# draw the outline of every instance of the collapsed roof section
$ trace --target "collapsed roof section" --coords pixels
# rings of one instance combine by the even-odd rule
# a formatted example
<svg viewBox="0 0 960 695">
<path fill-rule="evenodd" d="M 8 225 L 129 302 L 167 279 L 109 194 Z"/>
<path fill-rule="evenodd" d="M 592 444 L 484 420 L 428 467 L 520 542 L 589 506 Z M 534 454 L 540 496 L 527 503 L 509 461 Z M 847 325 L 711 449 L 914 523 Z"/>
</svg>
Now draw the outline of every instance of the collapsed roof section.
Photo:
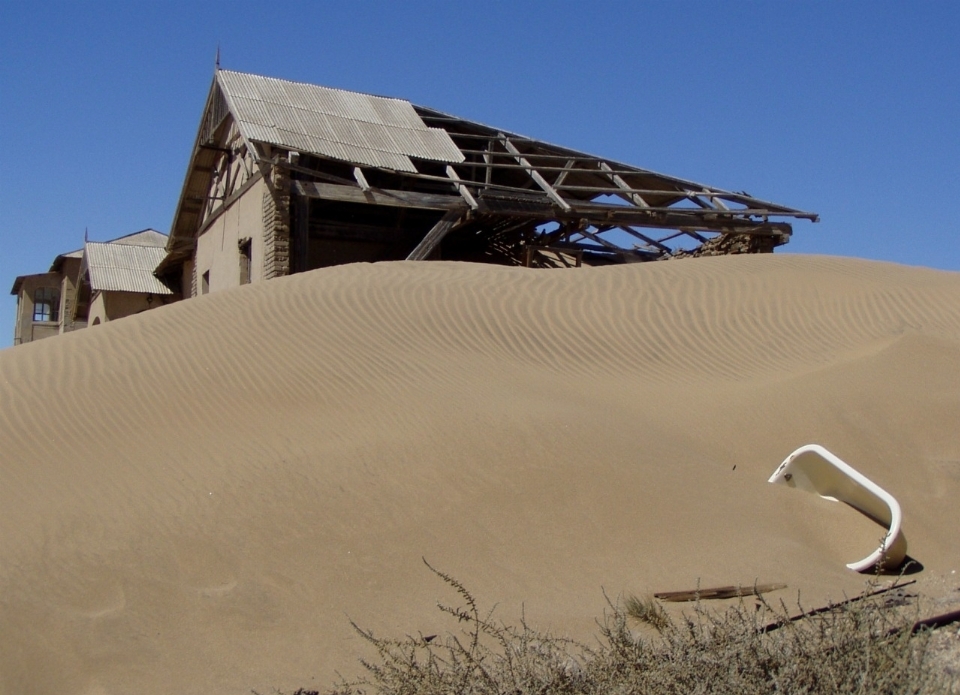
<svg viewBox="0 0 960 695">
<path fill-rule="evenodd" d="M 321 211 L 307 205 L 301 231 L 291 230 L 292 247 L 299 232 L 303 248 L 315 234 L 382 240 L 393 234 L 399 241 L 392 248 L 395 257 L 417 260 L 436 257 L 539 266 L 620 263 L 719 253 L 768 251 L 790 239 L 792 219 L 818 220 L 818 215 L 733 192 L 661 174 L 516 134 L 403 101 L 219 69 L 210 91 L 164 259 L 157 272 L 189 257 L 209 206 L 211 182 L 224 155 L 250 157 L 262 176 L 283 168 L 291 203 L 324 201 Z M 242 144 L 225 147 L 222 135 L 229 126 L 237 130 Z M 290 273 L 309 268 L 292 260 Z"/>
</svg>

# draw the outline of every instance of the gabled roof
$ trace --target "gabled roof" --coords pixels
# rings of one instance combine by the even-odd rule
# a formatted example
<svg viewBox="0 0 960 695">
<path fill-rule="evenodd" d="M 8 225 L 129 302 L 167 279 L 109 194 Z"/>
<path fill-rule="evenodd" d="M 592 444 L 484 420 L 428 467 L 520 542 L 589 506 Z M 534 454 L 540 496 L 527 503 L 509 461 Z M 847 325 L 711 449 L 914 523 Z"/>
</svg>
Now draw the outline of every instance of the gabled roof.
<svg viewBox="0 0 960 695">
<path fill-rule="evenodd" d="M 10 293 L 12 295 L 18 295 L 24 282 L 29 278 L 38 278 L 48 276 L 52 279 L 57 277 L 56 273 L 50 272 L 43 273 L 20 276 L 16 277 Z"/>
<path fill-rule="evenodd" d="M 60 272 L 64 262 L 68 259 L 81 259 L 83 254 L 83 249 L 78 249 L 73 251 L 58 255 L 54 260 L 50 267 L 50 272 Z"/>
<path fill-rule="evenodd" d="M 173 294 L 170 290 L 153 276 L 153 271 L 165 254 L 164 250 L 168 236 L 150 227 L 106 242 L 85 242 L 85 247 L 56 256 L 48 272 L 34 275 L 17 276 L 10 294 L 17 294 L 25 278 L 60 273 L 64 262 L 68 259 L 82 259 L 82 272 L 89 268 L 93 289 L 152 293 L 157 294 Z M 99 285 L 93 284 L 95 276 Z M 141 277 L 144 271 L 148 277 Z M 111 247 L 108 251 L 101 247 Z"/>
<path fill-rule="evenodd" d="M 565 245 L 607 261 L 628 262 L 663 258 L 686 252 L 682 243 L 687 239 L 700 247 L 711 239 L 703 235 L 747 235 L 765 249 L 787 242 L 793 228 L 784 218 L 818 220 L 818 215 L 759 199 L 746 193 L 720 189 L 544 142 L 404 101 L 218 69 L 211 86 L 171 228 L 166 257 L 155 271 L 163 276 L 193 252 L 217 163 L 225 151 L 235 156 L 238 144 L 224 141 L 226 124 L 233 123 L 244 148 L 263 176 L 272 166 L 297 172 L 292 181 L 293 193 L 302 196 L 379 206 L 397 204 L 405 207 L 454 212 L 465 205 L 471 212 L 450 229 L 459 234 L 483 235 L 488 244 L 510 249 L 511 259 L 527 247 Z M 283 156 L 283 150 L 312 156 L 294 161 Z M 560 226 L 546 234 L 546 223 Z M 355 167 L 351 178 L 344 164 Z"/>
<path fill-rule="evenodd" d="M 411 157 L 449 163 L 463 162 L 464 156 L 443 129 L 427 127 L 408 101 L 229 71 L 219 70 L 215 79 L 215 91 L 225 100 L 244 139 L 347 162 L 399 171 L 417 172 Z"/>
<path fill-rule="evenodd" d="M 132 245 L 143 246 L 164 247 L 168 239 L 167 235 L 150 228 L 116 238 L 102 243 Z"/>
<path fill-rule="evenodd" d="M 134 239 L 134 241 L 147 241 L 147 244 L 128 243 L 129 236 L 121 241 L 105 242 L 87 242 L 84 251 L 84 266 L 89 275 L 89 285 L 93 291 L 117 291 L 163 295 L 173 294 L 171 290 L 153 275 L 153 271 L 166 254 L 163 246 L 156 244 L 154 238 Z"/>
</svg>

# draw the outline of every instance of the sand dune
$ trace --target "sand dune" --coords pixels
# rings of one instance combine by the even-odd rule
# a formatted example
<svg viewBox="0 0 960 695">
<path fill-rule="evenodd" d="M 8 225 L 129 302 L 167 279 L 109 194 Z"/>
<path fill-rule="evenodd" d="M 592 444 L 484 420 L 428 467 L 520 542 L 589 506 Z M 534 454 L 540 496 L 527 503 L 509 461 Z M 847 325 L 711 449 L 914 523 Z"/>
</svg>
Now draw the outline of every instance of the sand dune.
<svg viewBox="0 0 960 695">
<path fill-rule="evenodd" d="M 548 271 L 439 263 L 398 263 L 336 267 L 199 298 L 106 325 L 0 352 L 0 690 L 5 693 L 239 693 L 329 685 L 336 669 L 349 674 L 366 649 L 349 628 L 348 617 L 380 633 L 434 633 L 452 628 L 432 606 L 451 593 L 423 568 L 421 557 L 459 578 L 506 620 L 524 611 L 531 624 L 584 637 L 592 634 L 607 593 L 664 591 L 722 584 L 784 582 L 809 604 L 859 591 L 864 579 L 843 567 L 874 548 L 881 530 L 846 507 L 764 482 L 783 457 L 805 442 L 822 443 L 894 494 L 903 506 L 910 554 L 924 565 L 920 585 L 960 586 L 960 275 L 872 262 L 781 255 L 729 257 L 596 269 Z"/>
</svg>

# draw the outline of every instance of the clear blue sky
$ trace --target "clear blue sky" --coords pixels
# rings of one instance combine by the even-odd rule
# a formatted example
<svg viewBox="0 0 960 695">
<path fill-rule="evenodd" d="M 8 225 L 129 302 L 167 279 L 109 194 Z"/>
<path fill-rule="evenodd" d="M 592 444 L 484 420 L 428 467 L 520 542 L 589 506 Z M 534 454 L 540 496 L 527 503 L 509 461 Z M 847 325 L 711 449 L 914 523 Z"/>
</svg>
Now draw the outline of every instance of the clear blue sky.
<svg viewBox="0 0 960 695">
<path fill-rule="evenodd" d="M 0 0 L 0 132 L 4 144 L 0 177 L 0 347 L 12 343 L 15 298 L 7 294 L 16 275 L 45 271 L 56 254 L 80 247 L 86 227 L 92 240 L 104 240 L 148 227 L 168 232 L 220 44 L 224 68 L 392 96 L 621 161 L 821 213 L 822 223 L 796 222 L 789 252 L 846 255 L 960 271 L 960 218 L 957 213 L 960 159 L 960 3 L 828 2 L 418 2 L 23 2 Z"/>
</svg>

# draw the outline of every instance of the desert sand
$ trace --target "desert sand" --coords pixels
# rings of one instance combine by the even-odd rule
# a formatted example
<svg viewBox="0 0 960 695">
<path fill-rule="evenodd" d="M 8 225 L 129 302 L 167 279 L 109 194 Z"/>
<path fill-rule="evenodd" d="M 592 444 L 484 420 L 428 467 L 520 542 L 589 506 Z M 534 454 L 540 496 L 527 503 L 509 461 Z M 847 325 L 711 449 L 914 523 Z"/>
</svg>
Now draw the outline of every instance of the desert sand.
<svg viewBox="0 0 960 695">
<path fill-rule="evenodd" d="M 321 687 L 359 671 L 357 656 L 373 656 L 348 620 L 383 634 L 431 634 L 456 629 L 435 608 L 435 601 L 458 602 L 452 591 L 424 568 L 421 558 L 460 579 L 497 616 L 589 640 L 609 596 L 731 584 L 786 583 L 774 597 L 811 606 L 860 592 L 865 579 L 844 566 L 873 550 L 883 530 L 848 507 L 765 481 L 783 458 L 800 445 L 819 442 L 891 492 L 901 502 L 910 555 L 923 565 L 916 588 L 950 592 L 960 583 L 960 274 L 825 256 L 766 255 L 550 271 L 435 262 L 345 265 L 209 295 L 80 332 L 0 351 L 0 693 L 217 695 Z"/>
</svg>

